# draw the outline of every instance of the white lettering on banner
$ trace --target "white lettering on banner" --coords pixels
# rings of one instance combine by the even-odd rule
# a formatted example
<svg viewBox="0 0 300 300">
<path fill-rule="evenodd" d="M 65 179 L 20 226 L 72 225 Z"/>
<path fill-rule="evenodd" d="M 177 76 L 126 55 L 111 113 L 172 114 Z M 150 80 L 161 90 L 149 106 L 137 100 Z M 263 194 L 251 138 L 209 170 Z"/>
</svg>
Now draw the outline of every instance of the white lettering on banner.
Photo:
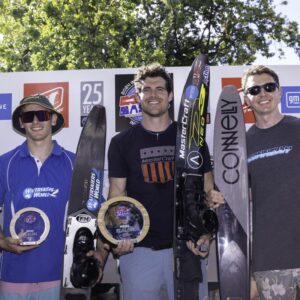
<svg viewBox="0 0 300 300">
<path fill-rule="evenodd" d="M 300 97 L 296 95 L 292 96 L 289 96 L 288 99 L 289 104 L 298 105 L 300 104 Z"/>
</svg>

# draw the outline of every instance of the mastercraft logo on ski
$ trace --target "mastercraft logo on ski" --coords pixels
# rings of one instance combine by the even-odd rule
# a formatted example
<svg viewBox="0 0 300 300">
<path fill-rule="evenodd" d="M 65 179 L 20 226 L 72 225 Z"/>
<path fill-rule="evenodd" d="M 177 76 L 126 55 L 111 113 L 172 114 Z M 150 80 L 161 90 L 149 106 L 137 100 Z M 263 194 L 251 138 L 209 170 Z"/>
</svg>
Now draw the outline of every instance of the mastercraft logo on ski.
<svg viewBox="0 0 300 300">
<path fill-rule="evenodd" d="M 182 127 L 180 139 L 181 142 L 180 143 L 179 156 L 181 159 L 185 159 L 186 158 L 186 154 L 187 130 L 189 113 L 189 101 L 186 99 L 185 98 L 183 105 L 183 114 L 181 120 Z"/>
<path fill-rule="evenodd" d="M 287 87 L 282 87 L 281 110 L 284 113 L 299 113 L 300 111 L 300 87 L 298 86 L 285 86 Z"/>
</svg>

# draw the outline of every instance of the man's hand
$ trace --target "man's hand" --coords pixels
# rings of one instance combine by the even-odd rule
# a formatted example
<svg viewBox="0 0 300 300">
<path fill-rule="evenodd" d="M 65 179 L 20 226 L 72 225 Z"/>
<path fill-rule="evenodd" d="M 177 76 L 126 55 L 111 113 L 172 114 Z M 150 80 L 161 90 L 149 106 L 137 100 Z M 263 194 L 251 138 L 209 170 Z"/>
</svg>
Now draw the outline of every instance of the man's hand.
<svg viewBox="0 0 300 300">
<path fill-rule="evenodd" d="M 216 190 L 212 189 L 206 193 L 206 200 L 208 207 L 212 208 L 216 208 L 220 206 L 220 205 L 225 203 L 224 198 L 224 197 L 221 192 L 220 192 Z"/>
<path fill-rule="evenodd" d="M 0 238 L 0 248 L 4 250 L 5 251 L 11 252 L 17 254 L 21 254 L 26 251 L 28 251 L 34 249 L 38 247 L 38 245 L 32 245 L 28 246 L 24 245 L 20 245 L 21 241 L 18 239 L 14 239 L 11 237 L 2 237 L 4 238 Z"/>
<path fill-rule="evenodd" d="M 128 240 L 122 240 L 118 243 L 117 247 L 113 248 L 112 247 L 112 251 L 115 256 L 119 256 L 133 252 L 134 248 L 134 243 L 132 241 Z"/>
<path fill-rule="evenodd" d="M 209 235 L 204 235 L 200 237 L 198 241 L 197 241 L 195 246 L 195 243 L 191 241 L 187 241 L 186 245 L 194 254 L 203 257 L 201 258 L 205 258 L 208 255 L 209 251 L 210 239 L 211 235 L 207 234 Z"/>
</svg>

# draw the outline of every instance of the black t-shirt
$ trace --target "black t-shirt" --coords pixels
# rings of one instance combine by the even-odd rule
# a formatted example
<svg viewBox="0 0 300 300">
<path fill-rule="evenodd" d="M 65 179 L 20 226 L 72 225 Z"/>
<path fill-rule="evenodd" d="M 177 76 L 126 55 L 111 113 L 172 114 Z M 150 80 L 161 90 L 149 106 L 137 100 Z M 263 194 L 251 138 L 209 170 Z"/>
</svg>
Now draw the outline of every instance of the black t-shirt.
<svg viewBox="0 0 300 300">
<path fill-rule="evenodd" d="M 109 169 L 109 177 L 123 178 L 127 178 L 127 183 L 126 187 L 127 195 L 139 201 L 144 205 L 148 212 L 150 217 L 150 229 L 145 239 L 138 244 L 140 246 L 150 247 L 171 244 L 173 239 L 174 190 L 174 177 L 175 165 L 174 160 L 175 156 L 176 134 L 176 122 L 174 122 L 164 132 L 156 133 L 148 131 L 139 124 L 134 126 L 127 130 L 120 133 L 113 137 L 110 144 L 108 153 Z M 211 168 L 209 157 L 209 152 L 204 160 L 206 163 L 204 167 L 207 173 Z"/>
<path fill-rule="evenodd" d="M 300 262 L 299 258 L 300 248 L 300 191 L 299 187 L 300 179 L 300 119 L 290 116 L 285 116 L 279 123 L 270 128 L 262 129 L 252 126 L 247 133 L 247 142 L 248 162 L 250 177 L 250 183 L 252 191 L 253 209 L 253 271 L 281 270 L 283 269 L 300 268 Z"/>
</svg>

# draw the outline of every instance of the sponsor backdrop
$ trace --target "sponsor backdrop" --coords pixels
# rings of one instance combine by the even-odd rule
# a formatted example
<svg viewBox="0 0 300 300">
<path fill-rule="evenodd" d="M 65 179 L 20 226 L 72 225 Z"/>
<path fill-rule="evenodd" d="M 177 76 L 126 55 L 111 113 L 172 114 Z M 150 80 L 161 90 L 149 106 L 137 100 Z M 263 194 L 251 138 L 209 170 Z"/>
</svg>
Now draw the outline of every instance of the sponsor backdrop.
<svg viewBox="0 0 300 300">
<path fill-rule="evenodd" d="M 46 95 L 58 110 L 64 114 L 65 120 L 65 128 L 55 136 L 56 140 L 67 149 L 75 152 L 82 127 L 93 105 L 100 104 L 106 106 L 107 120 L 107 135 L 106 150 L 108 147 L 112 136 L 141 120 L 141 110 L 134 96 L 135 91 L 132 81 L 135 69 L 101 69 L 95 70 L 56 71 L 34 72 L 0 73 L 0 154 L 8 151 L 24 141 L 23 137 L 13 131 L 11 124 L 11 114 L 22 98 L 31 94 L 40 93 Z M 213 140 L 213 125 L 217 101 L 223 86 L 232 84 L 239 88 L 241 87 L 241 75 L 248 66 L 216 66 L 210 68 L 210 96 L 208 110 L 208 120 L 206 139 L 212 154 Z M 300 66 L 271 66 L 279 75 L 283 92 L 280 107 L 281 111 L 286 114 L 298 115 L 300 111 Z M 190 67 L 171 67 L 166 69 L 172 74 L 174 82 L 174 100 L 170 108 L 172 118 L 176 120 L 183 87 Z M 116 270 L 112 261 L 106 267 L 105 281 L 117 281 Z M 211 251 L 209 269 L 209 281 L 216 281 L 215 262 L 215 253 Z M 244 105 L 246 127 L 248 128 L 254 120 L 251 110 Z M 104 186 L 106 195 L 109 184 L 106 179 Z"/>
</svg>

